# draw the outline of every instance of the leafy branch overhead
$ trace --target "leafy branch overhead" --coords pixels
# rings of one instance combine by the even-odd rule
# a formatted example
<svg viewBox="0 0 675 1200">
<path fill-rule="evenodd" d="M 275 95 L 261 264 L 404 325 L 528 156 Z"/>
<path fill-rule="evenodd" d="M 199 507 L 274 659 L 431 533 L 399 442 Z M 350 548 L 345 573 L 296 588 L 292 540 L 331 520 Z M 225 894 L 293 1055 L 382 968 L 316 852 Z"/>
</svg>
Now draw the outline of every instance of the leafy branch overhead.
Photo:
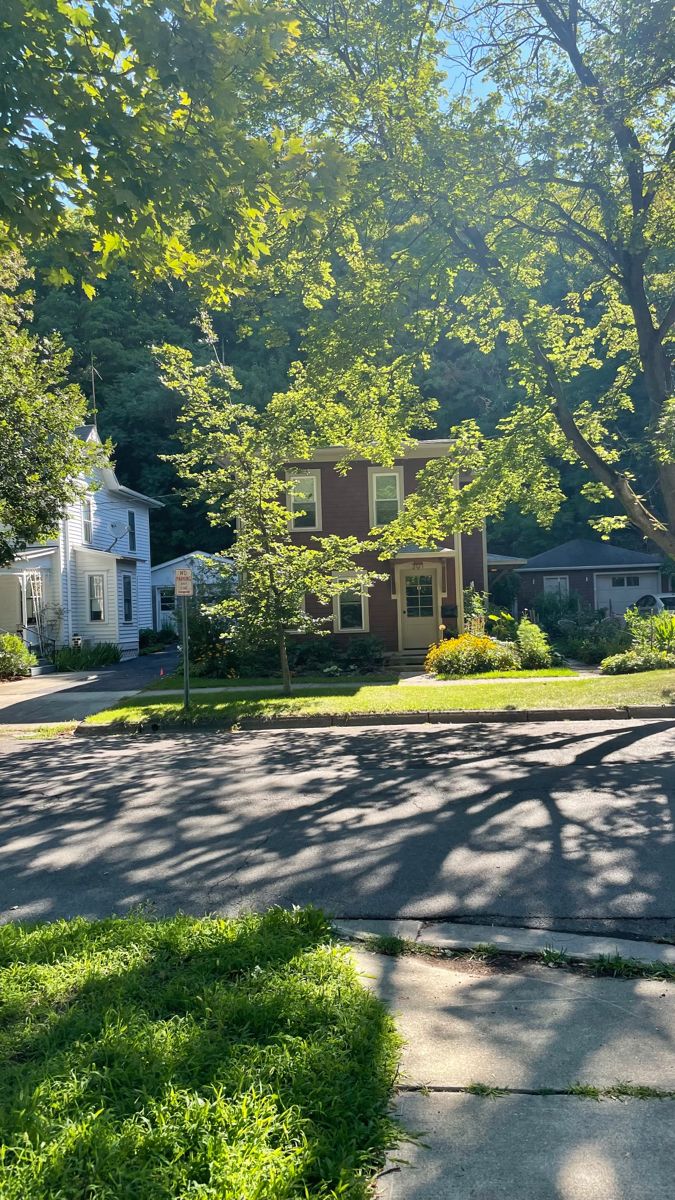
<svg viewBox="0 0 675 1200">
<path fill-rule="evenodd" d="M 56 532 L 64 506 L 77 497 L 77 477 L 90 472 L 95 463 L 103 461 L 103 449 L 77 439 L 75 427 L 85 421 L 86 401 L 78 387 L 67 382 L 71 354 L 57 334 L 42 339 L 32 334 L 26 324 L 31 312 L 32 295 L 20 289 L 25 285 L 26 266 L 17 253 L 0 256 L 0 490 L 0 566 L 12 560 L 17 551 Z"/>
<path fill-rule="evenodd" d="M 671 5 L 643 0 L 593 0 L 583 7 L 558 0 L 510 3 L 478 3 L 450 15 L 433 4 L 429 10 L 430 35 L 419 40 L 419 11 L 410 5 L 407 34 L 387 62 L 389 80 L 404 79 L 402 86 L 382 87 L 383 57 L 360 22 L 345 10 L 332 33 L 347 76 L 356 62 L 360 87 L 373 111 L 367 127 L 353 125 L 360 144 L 359 184 L 353 188 L 352 217 L 364 254 L 349 261 L 349 281 L 339 277 L 323 323 L 342 333 L 344 362 L 365 337 L 353 299 L 369 255 L 384 263 L 393 296 L 404 297 L 418 324 L 491 354 L 505 346 L 518 399 L 498 430 L 499 444 L 487 447 L 471 422 L 453 432 L 466 457 L 426 472 L 427 511 L 453 509 L 466 524 L 501 512 L 512 499 L 549 521 L 562 496 L 557 480 L 560 461 L 577 460 L 587 469 L 593 500 L 611 499 L 610 511 L 596 522 L 603 532 L 627 522 L 671 556 L 675 555 L 675 406 L 671 365 L 675 319 L 675 198 L 672 133 L 675 20 Z M 446 494 L 458 467 L 479 471 L 473 484 L 452 500 Z M 457 79 L 481 79 L 478 94 L 458 96 Z M 443 33 L 442 52 L 454 87 L 448 97 L 440 69 L 439 31 Z M 390 366 L 402 333 L 392 322 L 380 335 L 391 341 Z M 307 343 L 308 372 L 322 338 L 310 333 Z M 412 76 L 408 51 L 413 42 L 421 47 Z M 314 376 L 320 388 L 320 355 L 315 356 Z M 393 310 L 391 300 L 383 306 L 384 324 Z"/>
<path fill-rule="evenodd" d="M 340 592 L 365 589 L 379 575 L 360 566 L 359 557 L 368 546 L 354 537 L 312 536 L 306 544 L 297 544 L 291 535 L 285 467 L 310 456 L 313 444 L 311 435 L 299 428 L 293 408 L 287 409 L 281 398 L 262 413 L 233 397 L 238 386 L 231 371 L 216 361 L 204 367 L 196 367 L 188 350 L 166 346 L 158 352 L 164 383 L 184 397 L 184 407 L 179 420 L 183 451 L 174 458 L 193 495 L 207 501 L 211 522 L 218 527 L 236 523 L 237 535 L 231 554 L 238 588 L 217 606 L 220 613 L 231 620 L 232 635 L 254 645 L 274 639 L 278 645 L 285 688 L 291 690 L 285 639 L 288 632 L 319 632 L 325 629 L 330 610 L 322 617 L 311 616 L 304 607 L 308 595 L 327 607 Z M 303 510 L 295 505 L 296 516 Z"/>
</svg>

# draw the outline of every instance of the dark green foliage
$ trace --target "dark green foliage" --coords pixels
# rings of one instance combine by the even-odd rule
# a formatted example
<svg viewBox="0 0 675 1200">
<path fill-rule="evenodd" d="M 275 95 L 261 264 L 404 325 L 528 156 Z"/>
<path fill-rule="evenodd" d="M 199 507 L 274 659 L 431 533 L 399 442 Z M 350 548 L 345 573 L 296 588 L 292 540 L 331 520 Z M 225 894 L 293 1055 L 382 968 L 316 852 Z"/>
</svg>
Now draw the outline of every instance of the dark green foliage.
<svg viewBox="0 0 675 1200">
<path fill-rule="evenodd" d="M 114 643 L 102 642 L 92 646 L 79 648 L 71 647 L 63 647 L 57 650 L 55 656 L 55 664 L 58 671 L 81 671 L 111 665 L 119 662 L 121 658 L 121 652 L 119 646 Z"/>
<path fill-rule="evenodd" d="M 595 610 L 584 608 L 580 596 L 573 591 L 569 596 L 565 597 L 554 594 L 543 593 L 538 597 L 533 607 L 533 614 L 537 622 L 550 634 L 560 633 L 560 622 L 567 619 L 573 623 L 579 622 L 585 625 L 600 619 Z"/>
<path fill-rule="evenodd" d="M 375 636 L 365 635 L 344 640 L 329 634 L 322 637 L 299 640 L 289 645 L 289 665 L 296 674 L 315 672 L 334 667 L 341 673 L 366 674 L 381 671 L 384 660 L 384 646 L 381 640 Z"/>
<path fill-rule="evenodd" d="M 107 1200 L 181 1200 L 189 1195 L 256 1200 L 322 1200 L 369 1197 L 371 1176 L 395 1134 L 387 1109 L 397 1067 L 399 1038 L 377 997 L 363 987 L 345 950 L 333 944 L 331 927 L 319 911 L 274 911 L 235 920 L 179 918 L 155 922 L 138 916 L 90 923 L 82 919 L 35 927 L 7 925 L 0 929 L 0 994 L 4 1003 L 0 1121 L 3 1200 L 79 1200 L 86 1195 Z"/>
<path fill-rule="evenodd" d="M 139 630 L 139 647 L 140 651 L 161 648 L 168 646 L 174 645 L 177 640 L 177 630 L 171 625 L 165 625 L 159 630 L 155 630 L 151 628 L 143 628 Z"/>
<path fill-rule="evenodd" d="M 558 640 L 559 649 L 567 657 L 592 665 L 597 665 L 609 656 L 619 654 L 629 648 L 631 641 L 630 633 L 621 621 L 614 619 L 600 619 L 596 621 L 571 627 L 565 626 Z"/>
</svg>

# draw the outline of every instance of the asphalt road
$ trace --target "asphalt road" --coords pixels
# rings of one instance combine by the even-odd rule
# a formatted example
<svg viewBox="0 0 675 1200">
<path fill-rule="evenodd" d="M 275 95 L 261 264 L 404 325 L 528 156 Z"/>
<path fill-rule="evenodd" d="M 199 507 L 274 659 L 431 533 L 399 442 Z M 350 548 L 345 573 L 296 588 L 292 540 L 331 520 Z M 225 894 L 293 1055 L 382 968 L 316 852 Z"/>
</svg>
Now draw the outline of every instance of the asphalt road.
<svg viewBox="0 0 675 1200">
<path fill-rule="evenodd" d="M 175 669 L 178 661 L 178 652 L 172 648 L 159 653 L 123 661 L 113 665 L 84 672 L 56 673 L 26 678 L 0 684 L 0 735 L 2 725 L 40 724 L 82 719 L 89 714 L 111 706 L 122 697 L 146 687 L 159 678 L 161 668 L 166 674 Z"/>
<path fill-rule="evenodd" d="M 339 917 L 402 916 L 490 921 L 675 938 L 675 725 L 668 722 L 597 722 L 511 726 L 397 727 L 287 731 L 265 734 L 188 734 L 162 739 L 112 737 L 29 743 L 0 741 L 0 919 L 39 919 L 76 914 L 100 916 L 146 902 L 159 911 L 220 912 L 313 902 Z"/>
</svg>

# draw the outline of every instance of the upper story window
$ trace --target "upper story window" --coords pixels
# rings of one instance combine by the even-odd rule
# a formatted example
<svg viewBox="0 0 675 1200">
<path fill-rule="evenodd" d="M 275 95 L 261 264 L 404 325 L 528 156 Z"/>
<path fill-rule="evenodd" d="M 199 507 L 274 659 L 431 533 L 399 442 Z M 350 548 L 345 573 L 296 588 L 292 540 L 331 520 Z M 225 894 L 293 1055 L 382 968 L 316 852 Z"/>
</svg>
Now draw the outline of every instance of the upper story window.
<svg viewBox="0 0 675 1200">
<path fill-rule="evenodd" d="M 400 469 L 387 470 L 371 469 L 369 473 L 370 497 L 370 519 L 372 527 L 386 524 L 394 520 L 400 512 L 402 500 L 402 474 Z"/>
<path fill-rule="evenodd" d="M 128 517 L 128 547 L 129 551 L 134 552 L 136 551 L 136 522 L 135 513 L 133 510 L 129 510 L 127 515 Z"/>
<path fill-rule="evenodd" d="M 291 527 L 295 530 L 317 530 L 321 528 L 321 482 L 319 470 L 310 470 L 288 476 L 288 505 L 292 514 Z"/>
<path fill-rule="evenodd" d="M 87 498 L 82 501 L 82 511 L 83 541 L 87 544 L 91 544 L 93 540 L 92 500 Z"/>
</svg>

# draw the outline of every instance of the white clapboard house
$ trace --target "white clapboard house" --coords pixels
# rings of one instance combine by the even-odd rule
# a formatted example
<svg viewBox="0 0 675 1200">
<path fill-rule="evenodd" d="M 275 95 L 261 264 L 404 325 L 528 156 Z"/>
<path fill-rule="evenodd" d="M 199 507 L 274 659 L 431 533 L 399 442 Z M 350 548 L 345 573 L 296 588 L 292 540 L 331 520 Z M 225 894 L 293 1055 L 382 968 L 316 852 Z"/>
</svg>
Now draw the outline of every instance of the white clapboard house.
<svg viewBox="0 0 675 1200">
<path fill-rule="evenodd" d="M 136 656 L 139 650 L 139 629 L 152 626 L 152 607 L 149 510 L 163 507 L 160 502 L 122 485 L 112 467 L 96 468 L 92 480 L 82 479 L 79 497 L 66 508 L 55 539 L 22 550 L 10 566 L 0 569 L 0 631 L 19 633 L 30 646 L 40 652 L 51 646 L 77 645 L 88 646 L 103 642 L 117 643 L 124 659 Z M 100 440 L 94 425 L 84 425 L 75 432 L 84 440 Z"/>
</svg>

